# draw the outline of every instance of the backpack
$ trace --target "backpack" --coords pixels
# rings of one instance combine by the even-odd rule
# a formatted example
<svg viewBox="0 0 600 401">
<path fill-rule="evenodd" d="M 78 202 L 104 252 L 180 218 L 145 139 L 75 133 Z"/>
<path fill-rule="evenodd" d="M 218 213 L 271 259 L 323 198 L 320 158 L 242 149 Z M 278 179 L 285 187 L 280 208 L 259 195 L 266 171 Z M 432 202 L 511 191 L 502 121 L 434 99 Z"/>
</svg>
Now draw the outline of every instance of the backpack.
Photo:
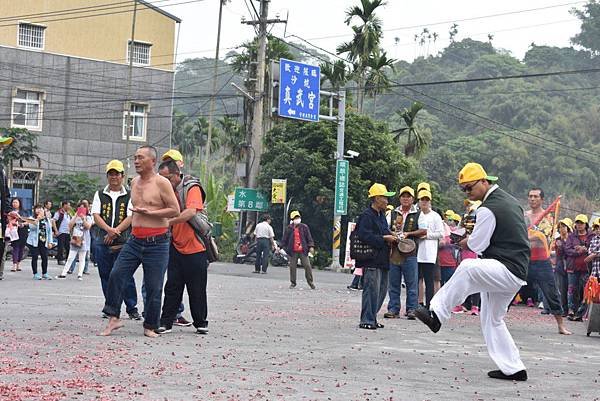
<svg viewBox="0 0 600 401">
<path fill-rule="evenodd" d="M 358 236 L 358 229 L 360 222 L 360 218 L 350 236 L 350 257 L 356 261 L 360 262 L 364 261 L 371 260 L 375 257 L 376 253 L 376 249 L 369 244 L 362 241 Z"/>
<path fill-rule="evenodd" d="M 211 232 L 213 226 L 209 221 L 207 210 L 203 209 L 196 213 L 187 223 L 191 226 L 198 240 L 202 243 L 206 250 L 209 264 L 219 259 L 219 253 L 217 245 Z M 188 191 L 194 186 L 198 186 L 201 192 L 203 200 L 206 201 L 206 194 L 199 181 L 195 176 L 185 175 L 177 189 L 179 197 L 180 198 L 184 209 L 186 204 L 187 196 Z"/>
<path fill-rule="evenodd" d="M 59 216 L 58 220 L 56 221 L 57 225 L 56 229 L 59 230 L 62 222 L 64 218 L 65 213 L 63 209 L 62 208 L 58 210 Z"/>
</svg>

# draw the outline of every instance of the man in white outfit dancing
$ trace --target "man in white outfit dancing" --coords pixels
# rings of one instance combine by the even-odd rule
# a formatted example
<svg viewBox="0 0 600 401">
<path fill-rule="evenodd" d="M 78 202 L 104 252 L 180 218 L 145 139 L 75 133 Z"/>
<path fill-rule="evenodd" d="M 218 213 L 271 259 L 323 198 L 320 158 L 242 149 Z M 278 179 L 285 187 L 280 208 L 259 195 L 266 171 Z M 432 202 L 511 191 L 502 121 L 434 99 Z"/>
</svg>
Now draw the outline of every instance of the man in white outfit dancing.
<svg viewBox="0 0 600 401">
<path fill-rule="evenodd" d="M 523 210 L 516 199 L 498 187 L 495 183 L 497 177 L 489 176 L 479 163 L 467 163 L 460 172 L 458 179 L 461 189 L 471 201 L 481 200 L 483 204 L 477 209 L 476 221 L 472 234 L 458 243 L 461 247 L 470 249 L 480 255 L 481 259 L 465 259 L 457 268 L 453 276 L 437 293 L 431 301 L 430 310 L 422 307 L 416 310 L 415 315 L 435 333 L 450 319 L 452 308 L 463 303 L 470 294 L 481 293 L 481 321 L 482 331 L 490 356 L 499 369 L 488 372 L 490 378 L 523 381 L 527 380 L 527 373 L 516 346 L 503 320 L 509 305 L 515 294 L 526 281 L 530 252 L 527 230 L 523 215 Z"/>
</svg>

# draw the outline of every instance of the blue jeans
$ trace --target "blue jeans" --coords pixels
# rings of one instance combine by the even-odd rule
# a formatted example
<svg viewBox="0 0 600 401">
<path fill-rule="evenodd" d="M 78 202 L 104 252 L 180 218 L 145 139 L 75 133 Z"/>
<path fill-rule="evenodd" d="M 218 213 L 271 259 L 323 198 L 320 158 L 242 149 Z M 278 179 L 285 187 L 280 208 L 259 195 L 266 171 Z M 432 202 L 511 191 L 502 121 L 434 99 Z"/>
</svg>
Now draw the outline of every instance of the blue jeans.
<svg viewBox="0 0 600 401">
<path fill-rule="evenodd" d="M 146 293 L 144 328 L 152 330 L 159 327 L 161 300 L 165 272 L 168 264 L 170 239 L 167 234 L 158 238 L 144 239 L 138 239 L 132 236 L 128 240 L 123 247 L 110 274 L 105 305 L 103 312 L 109 316 L 120 317 L 121 302 L 123 302 L 123 292 L 127 284 L 141 263 L 144 273 L 143 277 Z"/>
<path fill-rule="evenodd" d="M 568 272 L 568 302 L 569 310 L 577 317 L 582 317 L 585 313 L 586 309 L 586 304 L 582 302 L 582 298 L 583 290 L 587 281 L 588 277 L 587 272 L 579 271 L 574 272 Z"/>
<path fill-rule="evenodd" d="M 410 256 L 405 259 L 404 263 L 398 265 L 390 264 L 389 279 L 389 291 L 388 312 L 398 314 L 401 307 L 400 296 L 401 298 L 401 286 L 402 278 L 403 276 L 406 287 L 406 311 L 412 311 L 417 308 L 418 286 L 418 265 L 416 256 Z"/>
<path fill-rule="evenodd" d="M 441 274 L 441 285 L 445 284 L 451 278 L 454 273 L 456 269 L 456 267 L 452 267 L 440 266 Z"/>
<path fill-rule="evenodd" d="M 94 244 L 95 248 L 94 253 L 98 267 L 102 290 L 106 301 L 107 297 L 108 284 L 110 275 L 119 252 L 111 252 L 109 248 L 101 242 L 95 242 Z M 130 314 L 138 311 L 136 306 L 137 302 L 137 294 L 136 285 L 133 276 L 131 278 L 125 286 L 123 296 L 123 300 L 125 304 L 127 313 Z"/>
<path fill-rule="evenodd" d="M 549 313 L 553 315 L 563 315 L 563 310 L 560 301 L 558 290 L 554 278 L 551 262 L 548 260 L 530 262 L 527 277 L 527 282 L 532 284 L 537 283 L 544 297 L 544 307 L 548 309 Z"/>
<path fill-rule="evenodd" d="M 388 270 L 364 267 L 363 270 L 363 280 L 362 305 L 360 321 L 361 324 L 377 325 L 377 315 L 386 297 L 388 281 Z"/>
<path fill-rule="evenodd" d="M 267 271 L 270 256 L 271 244 L 271 240 L 268 238 L 258 238 L 257 241 L 256 254 L 255 267 L 255 271 L 257 272 L 261 271 L 261 266 L 263 273 Z"/>
</svg>

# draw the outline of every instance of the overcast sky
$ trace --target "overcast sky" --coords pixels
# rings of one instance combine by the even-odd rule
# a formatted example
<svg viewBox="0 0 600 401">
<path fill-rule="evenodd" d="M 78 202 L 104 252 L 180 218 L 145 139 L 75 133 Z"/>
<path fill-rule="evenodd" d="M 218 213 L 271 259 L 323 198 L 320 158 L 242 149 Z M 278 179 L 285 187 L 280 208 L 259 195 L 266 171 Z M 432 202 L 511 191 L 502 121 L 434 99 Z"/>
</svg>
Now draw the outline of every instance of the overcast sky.
<svg viewBox="0 0 600 401">
<path fill-rule="evenodd" d="M 389 56 L 396 59 L 411 60 L 417 55 L 434 54 L 449 44 L 448 32 L 453 20 L 458 22 L 458 39 L 469 37 L 484 41 L 488 41 L 488 34 L 494 35 L 492 42 L 494 46 L 509 50 L 515 57 L 522 58 L 530 44 L 560 46 L 570 46 L 570 38 L 579 31 L 579 21 L 569 13 L 570 8 L 583 6 L 584 1 L 552 0 L 452 0 L 422 0 L 418 1 L 388 0 L 386 6 L 379 9 L 377 13 L 382 19 L 384 32 L 383 45 Z M 284 20 L 289 13 L 286 35 L 298 35 L 329 51 L 335 52 L 335 47 L 341 42 L 351 39 L 351 28 L 344 24 L 344 13 L 347 8 L 361 2 L 358 0 L 271 0 L 269 8 L 269 18 L 279 15 Z M 157 4 L 182 19 L 178 61 L 192 57 L 214 57 L 216 38 L 219 0 L 208 0 L 179 4 L 189 0 L 164 0 Z M 255 35 L 253 28 L 240 23 L 242 18 L 252 19 L 244 0 L 233 0 L 224 8 L 221 47 L 221 55 Z M 417 46 L 413 36 L 420 33 L 425 27 L 439 34 L 438 42 Z M 272 34 L 283 37 L 286 26 L 280 23 L 272 28 Z M 252 1 L 258 10 L 260 4 L 256 0 L 245 0 L 248 4 Z M 299 41 L 291 37 L 285 40 Z"/>
</svg>

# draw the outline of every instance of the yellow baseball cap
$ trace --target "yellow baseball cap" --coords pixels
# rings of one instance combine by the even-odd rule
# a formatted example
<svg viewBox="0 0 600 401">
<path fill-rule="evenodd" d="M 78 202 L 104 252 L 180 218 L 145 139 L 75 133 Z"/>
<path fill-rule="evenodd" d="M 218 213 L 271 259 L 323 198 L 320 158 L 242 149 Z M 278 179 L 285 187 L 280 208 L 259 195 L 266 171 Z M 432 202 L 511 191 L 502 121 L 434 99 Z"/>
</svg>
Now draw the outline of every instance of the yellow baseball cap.
<svg viewBox="0 0 600 401">
<path fill-rule="evenodd" d="M 379 183 L 375 183 L 369 188 L 368 195 L 369 198 L 376 196 L 384 196 L 388 197 L 393 196 L 397 193 L 388 191 L 385 185 Z"/>
<path fill-rule="evenodd" d="M 453 210 L 450 209 L 445 211 L 444 216 L 449 217 L 451 217 L 456 214 Z"/>
<path fill-rule="evenodd" d="M 426 197 L 430 199 L 428 200 L 432 200 L 432 196 L 431 192 L 425 189 L 423 189 L 418 193 L 417 198 L 420 200 Z"/>
<path fill-rule="evenodd" d="M 14 140 L 14 138 L 12 137 L 6 137 L 0 136 L 0 146 L 7 146 L 11 144 Z"/>
<path fill-rule="evenodd" d="M 120 173 L 123 173 L 124 171 L 124 167 L 123 163 L 119 160 L 118 160 L 114 159 L 116 160 L 111 160 L 106 166 L 106 172 L 107 174 L 110 170 L 114 170 Z"/>
<path fill-rule="evenodd" d="M 422 182 L 418 184 L 417 189 L 417 193 L 423 189 L 430 191 L 431 191 L 430 184 L 426 182 Z"/>
<path fill-rule="evenodd" d="M 599 217 L 595 219 L 594 219 L 592 223 L 592 226 L 600 226 L 600 217 Z"/>
<path fill-rule="evenodd" d="M 414 199 L 414 191 L 412 187 L 408 186 L 403 186 L 398 192 L 399 196 L 400 196 L 405 193 L 409 193 Z"/>
<path fill-rule="evenodd" d="M 174 149 L 170 149 L 162 155 L 162 161 L 164 161 L 168 159 L 171 159 L 175 161 L 183 161 L 183 157 L 181 153 L 178 150 Z"/>
<path fill-rule="evenodd" d="M 450 219 L 455 221 L 460 222 L 461 220 L 461 216 L 459 214 L 455 213 L 454 213 Z"/>
<path fill-rule="evenodd" d="M 575 222 L 579 222 L 578 221 L 583 223 L 588 224 L 589 222 L 587 215 L 581 214 L 580 214 L 575 217 Z"/>
<path fill-rule="evenodd" d="M 300 212 L 296 210 L 295 210 L 290 213 L 290 219 L 293 219 L 297 217 L 301 217 Z"/>
<path fill-rule="evenodd" d="M 463 167 L 459 173 L 458 178 L 459 184 L 485 179 L 491 181 L 497 181 L 498 177 L 493 176 L 489 176 L 481 165 L 477 163 L 470 162 Z"/>
<path fill-rule="evenodd" d="M 573 221 L 569 218 L 568 217 L 560 220 L 559 223 L 561 223 L 565 225 L 569 230 L 572 230 L 573 225 Z"/>
</svg>

